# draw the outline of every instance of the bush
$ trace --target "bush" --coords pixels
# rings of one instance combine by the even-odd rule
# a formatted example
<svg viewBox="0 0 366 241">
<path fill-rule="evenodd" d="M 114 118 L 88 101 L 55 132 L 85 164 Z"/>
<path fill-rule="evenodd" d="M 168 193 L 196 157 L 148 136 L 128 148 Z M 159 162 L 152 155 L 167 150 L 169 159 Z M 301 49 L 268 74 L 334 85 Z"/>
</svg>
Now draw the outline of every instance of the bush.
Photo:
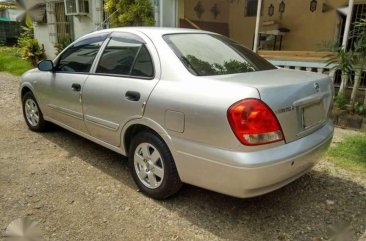
<svg viewBox="0 0 366 241">
<path fill-rule="evenodd" d="M 365 108 L 363 104 L 364 103 L 358 102 L 356 102 L 354 106 L 354 112 L 357 114 L 361 115 L 365 114 Z"/>
<path fill-rule="evenodd" d="M 23 51 L 23 55 L 22 57 L 28 60 L 34 66 L 36 66 L 39 61 L 44 57 L 44 54 L 45 52 L 43 47 L 41 47 L 36 39 L 30 39 L 24 42 Z"/>
<path fill-rule="evenodd" d="M 153 9 L 150 0 L 125 0 L 121 1 L 115 0 L 106 0 L 105 3 L 104 8 L 107 13 L 110 14 L 110 22 L 113 27 L 128 26 L 145 26 L 143 25 L 151 26 L 155 24 Z"/>
<path fill-rule="evenodd" d="M 58 44 L 57 42 L 54 46 L 56 50 L 56 55 L 57 55 L 61 52 L 72 42 L 71 38 L 67 37 L 63 37 L 59 39 Z"/>
<path fill-rule="evenodd" d="M 345 94 L 338 94 L 336 98 L 335 97 L 335 102 L 337 107 L 342 110 L 346 110 L 347 109 L 346 104 L 347 106 L 347 101 L 344 95 Z"/>
<path fill-rule="evenodd" d="M 33 32 L 33 28 L 32 26 L 28 27 L 24 27 L 23 25 L 22 30 L 22 31 L 18 39 L 17 43 L 18 47 L 23 48 L 27 45 L 28 41 L 34 38 Z"/>
</svg>

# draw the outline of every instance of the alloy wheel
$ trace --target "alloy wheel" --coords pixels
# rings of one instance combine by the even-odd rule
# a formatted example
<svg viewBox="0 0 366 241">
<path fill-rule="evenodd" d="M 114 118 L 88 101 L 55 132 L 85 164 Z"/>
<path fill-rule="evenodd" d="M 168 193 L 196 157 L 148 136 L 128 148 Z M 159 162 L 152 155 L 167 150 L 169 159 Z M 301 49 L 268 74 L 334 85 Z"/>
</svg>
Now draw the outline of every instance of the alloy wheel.
<svg viewBox="0 0 366 241">
<path fill-rule="evenodd" d="M 157 149 L 152 145 L 148 143 L 141 143 L 136 147 L 134 154 L 134 165 L 136 173 L 139 179 L 143 185 L 150 189 L 155 189 L 159 187 L 162 183 L 164 176 L 164 166 L 161 155 Z"/>
</svg>

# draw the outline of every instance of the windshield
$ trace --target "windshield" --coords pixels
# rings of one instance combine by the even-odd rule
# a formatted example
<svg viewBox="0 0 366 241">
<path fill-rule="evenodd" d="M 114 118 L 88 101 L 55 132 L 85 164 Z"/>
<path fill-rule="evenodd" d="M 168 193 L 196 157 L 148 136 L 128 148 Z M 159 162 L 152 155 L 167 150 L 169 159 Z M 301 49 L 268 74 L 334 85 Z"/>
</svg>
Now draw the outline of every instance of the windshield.
<svg viewBox="0 0 366 241">
<path fill-rule="evenodd" d="M 211 34 L 195 34 L 190 33 L 186 34 L 170 34 L 163 37 L 164 39 L 172 49 L 185 66 L 192 74 L 200 76 L 234 74 L 275 69 L 275 67 L 267 61 L 239 44 L 223 36 Z"/>
</svg>

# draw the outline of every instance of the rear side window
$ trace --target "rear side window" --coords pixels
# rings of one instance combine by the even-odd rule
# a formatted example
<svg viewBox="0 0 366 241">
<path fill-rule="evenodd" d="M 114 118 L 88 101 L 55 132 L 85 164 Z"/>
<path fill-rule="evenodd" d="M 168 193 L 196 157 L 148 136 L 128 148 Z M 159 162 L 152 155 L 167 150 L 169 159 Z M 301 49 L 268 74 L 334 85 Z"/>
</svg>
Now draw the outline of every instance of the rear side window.
<svg viewBox="0 0 366 241">
<path fill-rule="evenodd" d="M 137 55 L 134 67 L 133 67 L 131 75 L 136 76 L 149 77 L 153 77 L 154 73 L 152 61 L 149 53 L 145 46 L 141 46 L 141 48 L 138 55 Z"/>
<path fill-rule="evenodd" d="M 112 38 L 107 45 L 102 55 L 99 63 L 96 70 L 96 73 L 100 73 L 118 75 L 142 77 L 153 77 L 153 73 L 154 74 L 152 61 L 149 53 L 143 43 L 133 41 L 129 41 L 125 39 L 116 38 Z"/>
<path fill-rule="evenodd" d="M 105 38 L 101 37 L 94 37 L 78 42 L 72 46 L 67 49 L 61 56 L 56 67 L 56 71 L 65 72 L 69 72 L 88 73 L 97 54 Z"/>
<path fill-rule="evenodd" d="M 200 76 L 219 75 L 241 73 L 274 69 L 276 68 L 267 61 L 254 53 L 231 40 L 223 36 L 210 34 L 172 34 L 170 35 L 165 35 L 164 39 L 173 50 L 178 57 L 186 67 L 192 74 Z"/>
</svg>

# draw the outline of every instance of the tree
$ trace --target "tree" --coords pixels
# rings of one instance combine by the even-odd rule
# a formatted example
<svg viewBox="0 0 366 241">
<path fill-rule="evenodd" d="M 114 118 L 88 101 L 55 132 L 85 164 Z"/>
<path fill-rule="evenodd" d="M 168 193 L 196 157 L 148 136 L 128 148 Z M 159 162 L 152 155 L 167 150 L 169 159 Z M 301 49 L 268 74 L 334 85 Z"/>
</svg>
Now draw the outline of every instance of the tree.
<svg viewBox="0 0 366 241">
<path fill-rule="evenodd" d="M 352 34 L 355 39 L 356 39 L 355 46 L 355 64 L 356 62 L 355 71 L 355 77 L 351 98 L 350 104 L 354 107 L 357 97 L 357 95 L 361 80 L 362 73 L 366 66 L 366 19 L 361 19 L 360 21 L 355 23 L 355 29 L 353 34 Z M 365 97 L 364 103 L 366 107 L 366 95 Z"/>
<path fill-rule="evenodd" d="M 332 65 L 333 65 L 332 69 L 341 70 L 342 75 L 341 78 L 341 83 L 338 95 L 345 95 L 345 93 L 347 86 L 349 77 L 352 71 L 352 70 L 354 63 L 354 56 L 352 52 L 347 52 L 344 48 L 340 47 L 337 52 L 335 56 L 330 57 L 327 61 L 327 66 Z"/>
<path fill-rule="evenodd" d="M 106 0 L 104 7 L 106 12 L 110 14 L 110 23 L 113 27 L 132 26 L 153 26 L 155 22 L 154 17 L 153 9 L 150 0 Z"/>
</svg>

